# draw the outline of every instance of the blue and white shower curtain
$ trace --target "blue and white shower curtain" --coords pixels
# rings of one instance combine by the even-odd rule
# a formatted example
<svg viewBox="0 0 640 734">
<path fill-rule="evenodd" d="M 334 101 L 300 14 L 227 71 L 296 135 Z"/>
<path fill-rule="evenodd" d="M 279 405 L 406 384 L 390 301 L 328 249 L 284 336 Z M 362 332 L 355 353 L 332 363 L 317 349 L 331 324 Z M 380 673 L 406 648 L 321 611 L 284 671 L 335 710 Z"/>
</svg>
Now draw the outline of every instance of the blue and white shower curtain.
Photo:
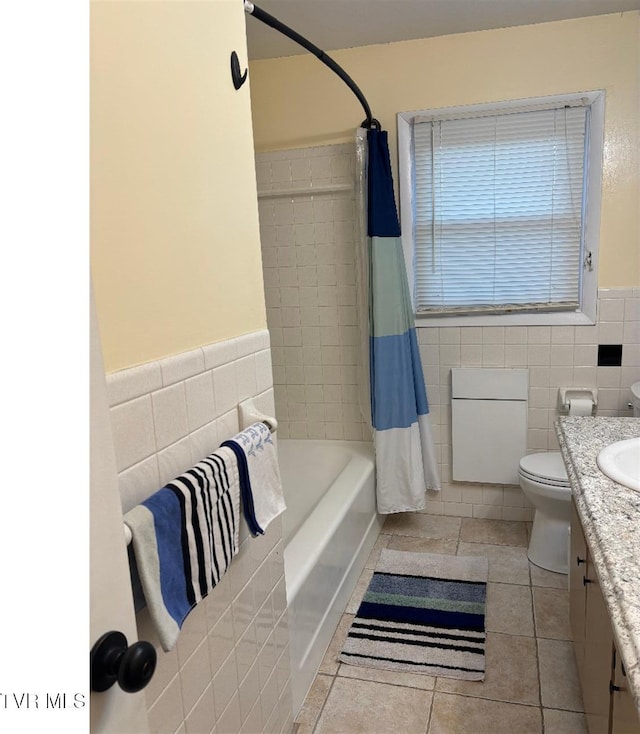
<svg viewBox="0 0 640 734">
<path fill-rule="evenodd" d="M 370 390 L 370 415 L 375 449 L 378 511 L 383 514 L 420 510 L 426 507 L 426 489 L 440 489 L 440 483 L 423 372 L 418 347 L 397 215 L 386 130 L 359 130 L 356 138 L 362 218 L 361 240 L 366 230 L 366 246 L 356 263 L 359 272 L 358 297 L 361 312 L 367 305 L 369 330 L 367 349 L 369 353 L 369 379 L 361 380 Z"/>
</svg>

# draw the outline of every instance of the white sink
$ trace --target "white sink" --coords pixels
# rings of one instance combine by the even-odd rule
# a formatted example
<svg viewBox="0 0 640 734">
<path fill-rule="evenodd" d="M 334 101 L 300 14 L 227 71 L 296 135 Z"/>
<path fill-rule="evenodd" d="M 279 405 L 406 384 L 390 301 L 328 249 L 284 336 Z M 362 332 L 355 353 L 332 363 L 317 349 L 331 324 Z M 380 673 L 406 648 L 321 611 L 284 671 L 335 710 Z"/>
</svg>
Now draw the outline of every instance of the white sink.
<svg viewBox="0 0 640 734">
<path fill-rule="evenodd" d="M 613 480 L 633 490 L 640 491 L 640 437 L 614 442 L 597 455 L 597 465 L 603 473 Z"/>
</svg>

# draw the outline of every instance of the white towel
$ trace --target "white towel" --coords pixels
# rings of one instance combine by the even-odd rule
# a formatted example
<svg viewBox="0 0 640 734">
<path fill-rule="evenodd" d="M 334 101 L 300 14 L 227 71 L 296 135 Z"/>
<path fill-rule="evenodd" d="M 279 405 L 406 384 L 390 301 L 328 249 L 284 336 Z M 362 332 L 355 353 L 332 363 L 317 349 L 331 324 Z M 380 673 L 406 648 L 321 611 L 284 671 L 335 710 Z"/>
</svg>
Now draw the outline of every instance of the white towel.
<svg viewBox="0 0 640 734">
<path fill-rule="evenodd" d="M 222 444 L 222 446 L 232 448 L 238 460 L 243 509 L 249 528 L 254 535 L 263 534 L 270 523 L 286 509 L 276 452 L 269 428 L 263 423 L 257 422 Z"/>
</svg>

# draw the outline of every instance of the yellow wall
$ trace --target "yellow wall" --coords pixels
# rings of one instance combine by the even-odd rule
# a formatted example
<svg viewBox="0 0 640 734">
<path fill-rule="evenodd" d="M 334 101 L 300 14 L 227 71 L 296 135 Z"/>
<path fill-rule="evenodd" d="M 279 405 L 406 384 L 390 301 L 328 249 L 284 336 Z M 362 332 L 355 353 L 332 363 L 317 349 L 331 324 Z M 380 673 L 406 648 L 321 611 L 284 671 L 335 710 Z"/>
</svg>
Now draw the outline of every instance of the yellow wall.
<svg viewBox="0 0 640 734">
<path fill-rule="evenodd" d="M 257 210 L 249 83 L 236 93 L 231 83 L 229 57 L 233 49 L 246 66 L 245 17 L 240 0 L 208 0 L 204 2 L 91 2 L 91 268 L 107 373 L 266 327 Z"/>
<path fill-rule="evenodd" d="M 640 12 L 634 12 L 350 49 L 331 53 L 364 92 L 375 116 L 389 132 L 392 160 L 396 161 L 396 112 L 601 89 L 606 90 L 605 148 L 599 281 L 600 288 L 640 285 L 639 205 L 640 201 L 640 53 L 639 48 Z M 350 141 L 364 114 L 357 100 L 339 79 L 311 55 L 256 61 L 250 67 L 255 144 L 259 151 Z"/>
</svg>

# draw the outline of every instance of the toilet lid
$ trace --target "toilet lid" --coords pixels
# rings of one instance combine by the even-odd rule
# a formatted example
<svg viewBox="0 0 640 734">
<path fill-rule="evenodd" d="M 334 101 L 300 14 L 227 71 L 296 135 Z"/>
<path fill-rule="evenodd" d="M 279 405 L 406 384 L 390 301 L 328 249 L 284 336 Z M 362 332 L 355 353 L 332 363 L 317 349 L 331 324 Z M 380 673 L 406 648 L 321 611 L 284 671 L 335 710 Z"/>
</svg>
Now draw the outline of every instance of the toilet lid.
<svg viewBox="0 0 640 734">
<path fill-rule="evenodd" d="M 560 452 L 545 452 L 528 455 L 522 458 L 520 462 L 520 468 L 522 472 L 533 477 L 538 477 L 544 480 L 565 486 L 569 485 L 568 478 L 562 456 Z"/>
</svg>

